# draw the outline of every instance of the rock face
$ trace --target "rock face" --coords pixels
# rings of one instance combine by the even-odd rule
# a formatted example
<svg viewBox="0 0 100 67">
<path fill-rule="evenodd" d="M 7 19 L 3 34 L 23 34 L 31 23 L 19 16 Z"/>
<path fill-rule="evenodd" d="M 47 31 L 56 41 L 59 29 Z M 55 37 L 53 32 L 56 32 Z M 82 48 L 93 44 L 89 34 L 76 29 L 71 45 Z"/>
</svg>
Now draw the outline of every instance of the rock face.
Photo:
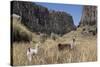
<svg viewBox="0 0 100 67">
<path fill-rule="evenodd" d="M 89 25 L 90 26 L 98 24 L 97 23 L 97 7 L 95 6 L 85 6 L 84 5 L 83 10 L 81 18 L 80 25 L 78 26 L 82 26 Z"/>
<path fill-rule="evenodd" d="M 79 26 L 80 27 L 84 28 L 83 29 L 82 33 L 83 33 L 87 34 L 84 36 L 88 35 L 88 36 L 92 34 L 92 35 L 96 35 L 97 33 L 97 7 L 95 6 L 84 6 L 83 8 L 83 12 L 81 18 L 81 20 Z"/>
<path fill-rule="evenodd" d="M 55 11 L 51 11 L 49 12 L 50 16 L 49 14 L 50 18 L 50 22 L 49 26 L 50 24 L 52 28 L 51 31 L 52 29 L 55 34 L 57 32 L 59 35 L 60 33 L 63 34 L 75 29 L 75 25 L 74 25 L 72 16 L 64 12 Z"/>
<path fill-rule="evenodd" d="M 53 32 L 53 33 L 60 34 L 64 34 L 68 32 L 70 32 L 70 31 L 75 29 L 75 25 L 74 25 L 72 16 L 71 15 L 64 12 L 55 11 L 51 10 L 53 11 L 49 11 L 47 8 L 40 5 L 38 5 L 32 2 L 17 1 L 12 1 L 11 4 L 11 14 L 16 14 L 21 16 L 22 18 L 22 23 L 29 28 L 29 30 L 33 31 L 34 32 L 40 32 L 49 34 Z"/>
</svg>

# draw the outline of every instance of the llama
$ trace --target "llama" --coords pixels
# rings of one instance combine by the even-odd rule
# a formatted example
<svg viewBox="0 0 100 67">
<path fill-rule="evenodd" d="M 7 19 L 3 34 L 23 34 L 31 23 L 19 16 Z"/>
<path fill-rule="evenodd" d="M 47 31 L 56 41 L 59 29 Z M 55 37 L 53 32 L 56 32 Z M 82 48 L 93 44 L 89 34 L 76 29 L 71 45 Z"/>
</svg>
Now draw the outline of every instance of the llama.
<svg viewBox="0 0 100 67">
<path fill-rule="evenodd" d="M 73 49 L 74 48 L 76 44 L 75 43 L 75 39 L 74 37 L 71 43 L 71 49 Z"/>
<path fill-rule="evenodd" d="M 38 47 L 40 43 L 40 42 L 36 44 L 35 48 L 33 48 L 29 47 L 27 50 L 27 57 L 30 62 L 32 61 L 32 56 L 37 54 L 38 52 Z"/>
<path fill-rule="evenodd" d="M 58 45 L 58 49 L 61 50 L 66 49 L 64 48 L 71 49 L 72 49 L 71 44 L 63 44 L 59 43 Z"/>
<path fill-rule="evenodd" d="M 60 42 L 58 45 L 58 49 L 61 50 L 65 49 L 65 48 L 69 49 L 73 49 L 75 45 L 75 40 L 74 37 L 71 43 L 61 44 Z"/>
</svg>

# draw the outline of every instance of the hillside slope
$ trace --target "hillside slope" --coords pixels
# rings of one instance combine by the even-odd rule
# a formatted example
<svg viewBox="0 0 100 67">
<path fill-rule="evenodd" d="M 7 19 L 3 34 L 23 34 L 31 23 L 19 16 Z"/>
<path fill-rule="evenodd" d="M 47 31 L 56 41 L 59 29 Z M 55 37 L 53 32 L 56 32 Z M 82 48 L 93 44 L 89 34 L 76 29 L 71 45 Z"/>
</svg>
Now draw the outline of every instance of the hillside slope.
<svg viewBox="0 0 100 67">
<path fill-rule="evenodd" d="M 78 27 L 84 28 L 83 29 L 83 31 L 82 32 L 88 35 L 90 34 L 95 35 L 97 35 L 97 8 L 98 7 L 94 6 L 89 5 L 91 6 L 85 6 L 87 5 L 83 6 L 82 16 L 81 17 L 80 22 Z"/>
</svg>

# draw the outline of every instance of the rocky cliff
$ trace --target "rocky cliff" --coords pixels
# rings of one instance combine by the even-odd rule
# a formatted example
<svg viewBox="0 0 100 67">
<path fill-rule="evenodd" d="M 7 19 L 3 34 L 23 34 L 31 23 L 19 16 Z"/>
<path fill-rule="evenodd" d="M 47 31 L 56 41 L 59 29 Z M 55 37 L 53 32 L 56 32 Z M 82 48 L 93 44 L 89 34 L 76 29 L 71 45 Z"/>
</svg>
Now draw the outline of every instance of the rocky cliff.
<svg viewBox="0 0 100 67">
<path fill-rule="evenodd" d="M 89 25 L 90 26 L 98 24 L 97 23 L 97 7 L 95 6 L 84 6 L 83 8 L 82 17 L 81 15 L 80 25 L 78 26 L 82 26 Z"/>
<path fill-rule="evenodd" d="M 75 25 L 74 25 L 72 16 L 69 14 L 64 12 L 54 11 L 55 10 L 50 11 L 45 7 L 44 7 L 40 5 L 38 5 L 32 2 L 17 1 L 12 1 L 11 4 L 11 14 L 16 14 L 21 16 L 22 18 L 22 23 L 29 28 L 29 30 L 33 31 L 34 32 L 40 32 L 49 34 L 53 32 L 53 33 L 60 34 L 64 34 L 68 32 L 70 32 L 70 31 L 75 29 Z"/>
<path fill-rule="evenodd" d="M 95 35 L 97 34 L 97 7 L 95 6 L 86 5 L 88 6 L 84 6 L 83 9 L 83 10 L 80 22 L 79 27 L 82 27 L 83 28 L 82 33 L 85 33 L 87 35 L 92 35 L 90 34 Z"/>
</svg>

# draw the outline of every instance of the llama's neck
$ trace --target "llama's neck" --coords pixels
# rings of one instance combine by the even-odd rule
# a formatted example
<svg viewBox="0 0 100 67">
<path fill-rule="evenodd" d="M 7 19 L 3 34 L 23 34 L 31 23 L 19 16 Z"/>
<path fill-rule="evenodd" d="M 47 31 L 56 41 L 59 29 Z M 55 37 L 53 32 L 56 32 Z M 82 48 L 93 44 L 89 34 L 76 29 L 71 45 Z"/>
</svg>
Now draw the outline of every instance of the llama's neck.
<svg viewBox="0 0 100 67">
<path fill-rule="evenodd" d="M 37 51 L 38 47 L 38 44 L 36 44 L 35 48 Z"/>
<path fill-rule="evenodd" d="M 75 40 L 74 38 L 72 42 L 73 46 L 75 46 Z"/>
<path fill-rule="evenodd" d="M 28 48 L 29 53 L 30 52 L 30 48 Z"/>
</svg>

